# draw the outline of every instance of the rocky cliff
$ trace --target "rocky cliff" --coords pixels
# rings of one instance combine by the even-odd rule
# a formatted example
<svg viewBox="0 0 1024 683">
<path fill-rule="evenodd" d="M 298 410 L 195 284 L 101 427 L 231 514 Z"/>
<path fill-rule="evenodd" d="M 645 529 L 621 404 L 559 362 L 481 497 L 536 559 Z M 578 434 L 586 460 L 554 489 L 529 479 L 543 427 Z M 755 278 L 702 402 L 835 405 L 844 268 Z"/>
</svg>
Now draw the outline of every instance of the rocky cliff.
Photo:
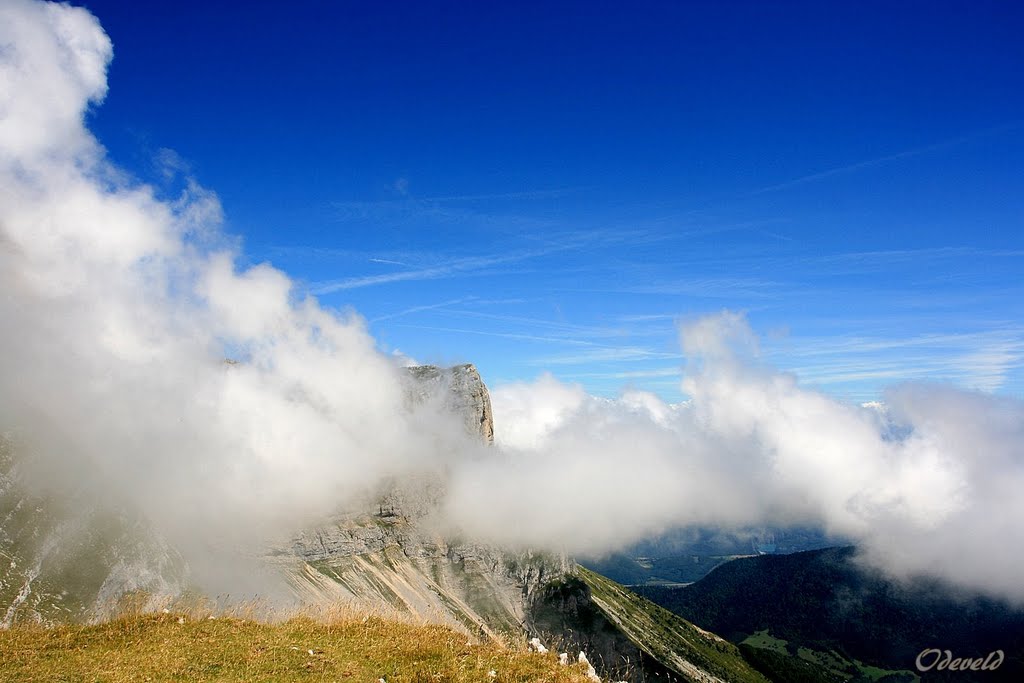
<svg viewBox="0 0 1024 683">
<path fill-rule="evenodd" d="M 493 443 L 494 426 L 489 393 L 474 364 L 464 364 L 442 369 L 431 365 L 406 367 L 405 370 L 410 380 L 408 391 L 412 401 L 424 400 L 427 396 L 437 393 L 443 394 L 445 398 L 444 404 L 452 411 L 462 417 L 467 430 L 471 434 L 479 434 L 486 443 Z"/>
<path fill-rule="evenodd" d="M 473 636 L 505 640 L 522 638 L 527 634 L 528 606 L 541 587 L 571 572 L 574 566 L 567 558 L 543 553 L 510 553 L 493 546 L 446 539 L 427 530 L 404 516 L 352 516 L 297 536 L 287 556 L 279 555 L 276 560 L 285 567 L 296 595 L 303 603 L 326 604 L 340 601 L 376 611 L 382 608 L 428 621 L 449 624 Z"/>
</svg>

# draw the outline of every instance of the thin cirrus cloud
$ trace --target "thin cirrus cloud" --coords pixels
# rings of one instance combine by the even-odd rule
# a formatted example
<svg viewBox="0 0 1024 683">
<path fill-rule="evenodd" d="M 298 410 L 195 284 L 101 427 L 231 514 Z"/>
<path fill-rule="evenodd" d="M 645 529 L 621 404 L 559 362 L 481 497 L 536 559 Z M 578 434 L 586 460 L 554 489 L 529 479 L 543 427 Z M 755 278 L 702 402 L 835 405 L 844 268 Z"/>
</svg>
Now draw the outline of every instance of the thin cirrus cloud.
<svg viewBox="0 0 1024 683">
<path fill-rule="evenodd" d="M 680 365 L 670 367 L 663 367 L 646 370 L 629 370 L 610 372 L 594 372 L 564 373 L 565 378 L 580 380 L 590 378 L 604 380 L 665 379 L 671 379 L 671 383 L 677 384 L 682 375 L 682 369 Z"/>
<path fill-rule="evenodd" d="M 548 336 L 537 334 L 521 333 L 469 328 L 460 328 L 432 325 L 419 325 L 400 323 L 395 326 L 405 328 L 441 332 L 453 333 L 463 335 L 475 335 L 514 340 L 588 347 L 599 346 L 594 342 L 567 337 Z"/>
<path fill-rule="evenodd" d="M 407 308 L 373 318 L 368 321 L 371 324 L 419 313 L 440 309 L 473 301 L 477 298 L 471 296 L 430 304 L 426 304 Z"/>
<path fill-rule="evenodd" d="M 1015 261 L 1024 255 L 1024 251 L 1013 249 L 988 249 L 960 246 L 945 246 L 911 249 L 846 252 L 793 259 L 789 265 L 813 272 L 819 271 L 824 274 L 835 275 L 854 273 L 869 273 L 909 265 L 920 267 L 954 263 L 962 268 L 972 263 L 983 263 L 985 268 L 1015 266 Z"/>
<path fill-rule="evenodd" d="M 460 309 L 451 309 L 443 311 L 447 315 L 476 319 L 486 322 L 499 324 L 505 328 L 511 327 L 519 329 L 540 329 L 552 333 L 558 333 L 570 337 L 588 339 L 602 339 L 612 337 L 622 337 L 633 334 L 633 330 L 627 330 L 620 325 L 593 325 L 577 324 L 558 319 L 547 319 L 529 316 L 495 313 L 489 313 L 484 311 Z"/>
<path fill-rule="evenodd" d="M 701 298 L 732 299 L 743 297 L 758 299 L 765 299 L 783 296 L 790 287 L 779 281 L 739 277 L 696 277 L 694 278 L 667 280 L 652 283 L 612 285 L 607 289 L 594 291 L 611 291 L 628 294 L 652 294 Z"/>
<path fill-rule="evenodd" d="M 683 359 L 678 352 L 663 352 L 641 347 L 627 346 L 625 347 L 615 347 L 593 348 L 578 353 L 539 357 L 529 360 L 530 365 L 541 366 L 574 365 L 611 362 L 632 362 L 673 359 Z"/>
<path fill-rule="evenodd" d="M 404 256 L 363 255 L 368 260 L 384 264 L 428 261 L 432 259 L 442 259 L 421 267 L 388 273 L 358 276 L 310 283 L 308 289 L 310 293 L 319 296 L 346 290 L 404 282 L 442 279 L 460 276 L 476 276 L 490 274 L 489 269 L 515 264 L 520 264 L 559 253 L 609 247 L 627 242 L 635 242 L 639 239 L 637 231 L 565 231 L 534 235 L 530 234 L 520 235 L 520 240 L 537 246 L 530 248 L 506 249 L 497 253 L 444 259 L 443 255 L 423 253 L 408 253 Z M 344 250 L 324 250 L 313 248 L 310 253 L 319 257 L 340 256 L 350 259 L 358 252 Z M 305 247 L 285 247 L 279 252 L 294 255 L 305 253 Z"/>
<path fill-rule="evenodd" d="M 890 154 L 801 176 L 787 181 L 759 188 L 750 193 L 755 195 L 783 190 L 878 166 L 898 161 L 952 148 L 983 138 L 998 135 L 1019 128 L 1024 122 L 1020 121 L 1014 121 L 1001 125 L 972 131 L 962 135 L 944 140 L 935 143 Z"/>
<path fill-rule="evenodd" d="M 844 339 L 814 337 L 777 340 L 767 345 L 767 354 L 779 360 L 785 358 L 787 366 L 804 380 L 821 385 L 842 385 L 869 379 L 908 380 L 945 380 L 981 391 L 992 392 L 1002 387 L 1011 373 L 1024 368 L 1024 330 L 1012 326 L 1003 329 L 951 334 L 937 333 L 891 338 L 861 336 Z"/>
<path fill-rule="evenodd" d="M 523 261 L 550 254 L 557 249 L 552 248 L 517 252 L 510 254 L 461 258 L 437 265 L 424 268 L 374 275 L 359 276 L 311 283 L 309 287 L 310 293 L 318 296 L 346 290 L 404 282 L 439 279 L 460 276 L 485 274 L 489 268 Z"/>
</svg>

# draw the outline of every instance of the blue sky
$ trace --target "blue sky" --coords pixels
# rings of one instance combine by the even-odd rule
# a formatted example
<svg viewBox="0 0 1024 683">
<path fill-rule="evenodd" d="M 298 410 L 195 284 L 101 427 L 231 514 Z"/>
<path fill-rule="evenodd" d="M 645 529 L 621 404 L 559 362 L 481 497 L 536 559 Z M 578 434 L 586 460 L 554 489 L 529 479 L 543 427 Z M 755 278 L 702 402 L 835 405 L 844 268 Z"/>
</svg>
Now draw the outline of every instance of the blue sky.
<svg viewBox="0 0 1024 683">
<path fill-rule="evenodd" d="M 871 400 L 893 382 L 928 379 L 1018 396 L 1024 393 L 1024 11 L 1014 3 L 485 3 L 215 3 L 86 2 L 115 43 L 107 100 L 91 114 L 90 125 L 117 163 L 172 195 L 181 181 L 163 173 L 171 165 L 217 193 L 251 263 L 271 261 L 331 308 L 358 310 L 385 351 L 398 349 L 421 362 L 475 362 L 489 384 L 532 378 L 545 371 L 604 396 L 632 386 L 680 400 L 677 322 L 724 309 L 746 311 L 767 361 L 842 399 Z"/>
</svg>

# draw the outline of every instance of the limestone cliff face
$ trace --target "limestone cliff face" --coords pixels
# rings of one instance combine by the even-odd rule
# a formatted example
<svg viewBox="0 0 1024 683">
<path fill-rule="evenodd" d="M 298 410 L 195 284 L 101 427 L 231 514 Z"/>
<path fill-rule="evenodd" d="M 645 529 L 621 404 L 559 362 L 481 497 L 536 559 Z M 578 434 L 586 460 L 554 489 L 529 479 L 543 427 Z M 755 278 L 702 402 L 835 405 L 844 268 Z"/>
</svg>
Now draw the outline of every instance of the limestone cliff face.
<svg viewBox="0 0 1024 683">
<path fill-rule="evenodd" d="M 444 536 L 431 528 L 431 514 L 444 496 L 444 482 L 440 475 L 436 479 L 398 483 L 383 493 L 374 509 L 338 517 L 331 522 L 297 535 L 273 560 L 282 564 L 296 598 L 307 604 L 347 603 L 377 611 L 389 611 L 459 628 L 472 637 L 523 641 L 532 636 L 575 657 L 582 650 L 606 680 L 721 682 L 729 681 L 767 682 L 744 663 L 740 654 L 715 636 L 705 633 L 613 583 L 580 567 L 564 555 L 535 552 L 514 552 L 492 545 Z M 494 437 L 488 393 L 473 365 L 444 369 L 428 366 L 407 369 L 412 400 L 424 400 L 434 392 L 444 392 L 444 404 L 462 416 L 466 429 L 489 443 Z"/>
<path fill-rule="evenodd" d="M 444 405 L 462 417 L 467 430 L 471 434 L 478 434 L 488 443 L 493 443 L 493 418 L 488 390 L 475 366 L 470 363 L 446 368 L 429 365 L 409 367 L 405 369 L 410 380 L 409 393 L 413 400 L 421 400 L 431 392 L 444 392 L 446 399 Z"/>
<path fill-rule="evenodd" d="M 304 603 L 325 604 L 339 601 L 377 610 L 384 608 L 426 620 L 451 625 L 475 637 L 523 637 L 527 631 L 528 609 L 534 595 L 548 583 L 571 572 L 574 565 L 564 557 L 532 552 L 512 553 L 490 545 L 448 539 L 407 518 L 398 516 L 354 515 L 295 537 L 289 552 L 300 562 L 289 569 L 290 582 L 297 597 Z"/>
</svg>

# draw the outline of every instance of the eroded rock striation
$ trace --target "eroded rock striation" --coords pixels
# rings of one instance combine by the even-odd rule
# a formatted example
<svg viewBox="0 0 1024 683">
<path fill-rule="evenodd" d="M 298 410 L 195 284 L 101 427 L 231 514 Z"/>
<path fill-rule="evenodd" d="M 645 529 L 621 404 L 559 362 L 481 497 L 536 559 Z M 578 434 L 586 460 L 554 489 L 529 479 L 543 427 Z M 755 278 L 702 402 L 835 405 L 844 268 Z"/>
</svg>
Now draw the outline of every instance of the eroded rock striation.
<svg viewBox="0 0 1024 683">
<path fill-rule="evenodd" d="M 446 538 L 405 516 L 354 515 L 295 537 L 289 551 L 302 562 L 288 573 L 297 597 L 304 603 L 326 604 L 341 601 L 378 610 L 382 607 L 428 621 L 446 623 L 477 637 L 522 637 L 527 632 L 528 608 L 534 596 L 548 583 L 571 572 L 574 566 L 567 558 L 551 554 L 531 552 L 513 553 L 491 545 Z"/>
</svg>

